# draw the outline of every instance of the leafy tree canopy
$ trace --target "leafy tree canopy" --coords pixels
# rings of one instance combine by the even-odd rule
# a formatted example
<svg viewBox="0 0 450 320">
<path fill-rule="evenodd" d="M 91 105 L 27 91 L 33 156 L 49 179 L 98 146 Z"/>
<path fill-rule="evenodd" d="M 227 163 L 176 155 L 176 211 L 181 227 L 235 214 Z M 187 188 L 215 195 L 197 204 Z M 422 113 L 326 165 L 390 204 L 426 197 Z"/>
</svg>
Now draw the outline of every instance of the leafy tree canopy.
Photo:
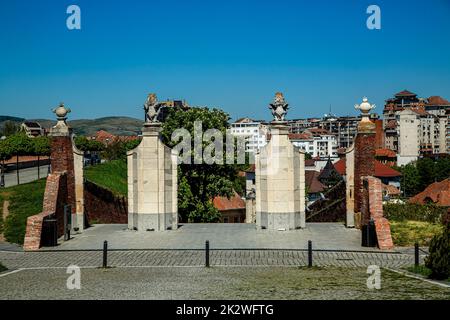
<svg viewBox="0 0 450 320">
<path fill-rule="evenodd" d="M 216 222 L 220 217 L 218 210 L 213 206 L 212 199 L 217 196 L 224 196 L 231 197 L 233 194 L 233 189 L 240 189 L 236 185 L 240 185 L 238 175 L 239 170 L 245 169 L 246 165 L 226 164 L 226 150 L 225 146 L 226 136 L 226 132 L 229 126 L 229 116 L 223 110 L 203 108 L 192 108 L 186 111 L 172 110 L 167 119 L 163 125 L 162 136 L 163 142 L 168 146 L 173 147 L 181 141 L 172 141 L 172 133 L 178 129 L 186 129 L 192 138 L 190 142 L 191 146 L 191 151 L 186 151 L 188 155 L 182 154 L 183 157 L 189 156 L 192 164 L 182 163 L 178 166 L 178 211 L 182 222 Z M 194 121 L 201 121 L 202 127 L 202 133 L 209 129 L 216 129 L 220 131 L 223 138 L 222 142 L 224 146 L 222 156 L 223 164 L 206 164 L 203 160 L 200 165 L 194 163 Z M 202 146 L 204 151 L 212 142 L 210 141 L 203 141 Z"/>
</svg>

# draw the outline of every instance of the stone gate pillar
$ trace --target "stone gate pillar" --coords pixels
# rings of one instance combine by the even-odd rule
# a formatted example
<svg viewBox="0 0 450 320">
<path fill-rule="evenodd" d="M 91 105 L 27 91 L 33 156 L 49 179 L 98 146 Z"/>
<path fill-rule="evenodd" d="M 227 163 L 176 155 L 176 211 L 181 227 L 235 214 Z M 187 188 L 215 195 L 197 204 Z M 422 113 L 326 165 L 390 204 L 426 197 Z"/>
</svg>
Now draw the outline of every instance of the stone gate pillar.
<svg viewBox="0 0 450 320">
<path fill-rule="evenodd" d="M 172 229 L 177 229 L 178 224 L 177 203 L 177 155 L 168 147 L 163 144 L 160 137 L 161 127 L 161 123 L 145 123 L 143 130 L 143 137 L 141 142 L 138 147 L 132 150 L 127 153 L 128 179 L 128 227 L 130 230 L 145 231 L 162 231 Z"/>
<path fill-rule="evenodd" d="M 364 97 L 363 102 L 359 105 L 355 105 L 355 108 L 361 110 L 362 114 L 362 120 L 358 123 L 357 134 L 354 144 L 354 208 L 357 212 L 361 212 L 362 199 L 361 192 L 362 194 L 363 185 L 362 178 L 365 176 L 373 176 L 375 173 L 375 164 L 376 126 L 369 118 L 369 113 L 371 109 L 375 108 L 375 106 L 368 103 L 368 99 Z"/>
<path fill-rule="evenodd" d="M 271 124 L 271 139 L 267 145 L 261 149 L 260 153 L 256 155 L 255 171 L 256 175 L 256 223 L 258 228 L 276 230 L 291 230 L 305 227 L 305 183 L 304 162 L 305 156 L 303 152 L 292 144 L 289 139 L 289 129 L 284 120 L 284 116 L 288 106 L 281 93 L 277 93 L 274 101 L 271 105 L 275 119 Z"/>
<path fill-rule="evenodd" d="M 73 141 L 73 130 L 66 124 L 67 115 L 71 110 L 66 108 L 62 102 L 58 107 L 53 110 L 57 116 L 58 123 L 50 129 L 49 137 L 51 138 L 51 169 L 52 173 L 67 173 L 67 204 L 71 205 L 72 215 L 72 228 L 71 233 L 79 233 L 83 231 L 84 227 L 84 213 L 83 176 L 83 161 L 84 153 L 77 149 Z"/>
</svg>

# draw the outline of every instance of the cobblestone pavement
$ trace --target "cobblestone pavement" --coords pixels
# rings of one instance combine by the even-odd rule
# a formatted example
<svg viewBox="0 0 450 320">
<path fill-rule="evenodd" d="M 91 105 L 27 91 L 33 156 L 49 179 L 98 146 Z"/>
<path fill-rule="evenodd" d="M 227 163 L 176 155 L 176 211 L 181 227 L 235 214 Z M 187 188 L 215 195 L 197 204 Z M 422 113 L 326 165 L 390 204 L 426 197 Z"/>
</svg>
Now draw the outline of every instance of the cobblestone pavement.
<svg viewBox="0 0 450 320">
<path fill-rule="evenodd" d="M 30 268 L 51 268 L 66 267 L 70 265 L 76 265 L 82 267 L 98 267 L 102 265 L 102 251 L 71 251 L 49 252 L 14 252 L 0 251 L 0 262 L 9 269 Z M 203 266 L 205 262 L 205 252 L 201 250 L 134 250 L 130 251 L 108 251 L 108 266 L 119 267 L 160 266 Z M 295 250 L 210 250 L 210 266 L 306 266 L 308 262 L 307 252 Z M 318 266 L 361 267 L 372 265 L 377 265 L 381 267 L 398 268 L 414 264 L 414 256 L 409 254 L 370 252 L 336 252 L 314 251 L 313 256 L 313 265 Z"/>
<path fill-rule="evenodd" d="M 127 225 L 120 224 L 96 225 L 87 229 L 81 234 L 74 235 L 70 241 L 61 241 L 55 250 L 82 250 L 101 249 L 104 241 L 108 241 L 109 248 L 116 249 L 200 249 L 204 248 L 206 240 L 210 241 L 211 248 L 226 249 L 306 249 L 308 240 L 312 240 L 314 249 L 353 250 L 360 250 L 379 251 L 375 248 L 361 248 L 361 231 L 353 228 L 347 228 L 341 223 L 306 223 L 306 229 L 285 231 L 257 230 L 256 225 L 243 223 L 238 224 L 230 223 L 202 224 L 182 224 L 179 229 L 159 232 L 140 232 L 127 230 Z"/>
</svg>

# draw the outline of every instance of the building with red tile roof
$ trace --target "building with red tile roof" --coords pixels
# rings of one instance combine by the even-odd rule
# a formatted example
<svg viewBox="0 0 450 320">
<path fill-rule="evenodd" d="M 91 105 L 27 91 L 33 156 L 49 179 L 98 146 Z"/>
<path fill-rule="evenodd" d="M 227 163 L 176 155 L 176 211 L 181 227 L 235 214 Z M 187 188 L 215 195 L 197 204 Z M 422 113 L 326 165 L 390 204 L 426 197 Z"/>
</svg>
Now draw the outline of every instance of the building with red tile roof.
<svg viewBox="0 0 450 320">
<path fill-rule="evenodd" d="M 382 148 L 380 149 L 376 149 L 375 152 L 375 158 L 382 163 L 390 167 L 396 165 L 397 155 L 394 151 L 386 148 Z"/>
<path fill-rule="evenodd" d="M 374 176 L 380 179 L 384 184 L 388 185 L 392 185 L 400 189 L 400 183 L 401 173 L 391 168 L 377 160 L 375 162 L 375 171 Z M 346 160 L 347 159 L 343 158 L 333 164 L 335 168 L 341 176 L 346 176 Z"/>
<path fill-rule="evenodd" d="M 398 155 L 397 159 L 398 165 L 403 165 L 415 160 L 421 156 L 436 154 L 449 153 L 450 149 L 447 142 L 450 136 L 450 132 L 447 128 L 449 123 L 448 118 L 448 111 L 450 107 L 450 102 L 444 98 L 439 96 L 431 96 L 428 98 L 420 98 L 414 93 L 404 90 L 394 95 L 394 98 L 387 99 L 383 112 L 383 118 L 384 146 L 395 151 Z"/>
<path fill-rule="evenodd" d="M 213 199 L 213 204 L 216 209 L 221 213 L 220 221 L 224 223 L 241 223 L 245 222 L 246 209 L 246 205 L 244 201 L 241 196 L 234 191 L 233 196 L 229 198 L 222 196 L 218 196 Z"/>
<path fill-rule="evenodd" d="M 423 204 L 432 203 L 436 204 L 440 206 L 450 207 L 450 178 L 449 178 L 442 181 L 433 183 L 428 186 L 425 190 L 413 197 L 409 199 L 409 203 Z"/>
<path fill-rule="evenodd" d="M 117 136 L 108 132 L 104 130 L 100 130 L 96 132 L 95 136 L 91 137 L 92 140 L 95 140 L 107 145 L 118 140 L 124 142 L 131 141 L 139 139 L 139 137 L 137 136 Z"/>
</svg>

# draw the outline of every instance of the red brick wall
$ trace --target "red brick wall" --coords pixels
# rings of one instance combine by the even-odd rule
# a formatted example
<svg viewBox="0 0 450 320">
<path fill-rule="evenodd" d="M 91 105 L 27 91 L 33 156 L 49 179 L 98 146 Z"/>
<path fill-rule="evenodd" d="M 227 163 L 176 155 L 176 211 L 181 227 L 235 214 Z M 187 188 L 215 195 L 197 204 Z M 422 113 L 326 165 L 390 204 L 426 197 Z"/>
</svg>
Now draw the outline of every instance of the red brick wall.
<svg viewBox="0 0 450 320">
<path fill-rule="evenodd" d="M 63 216 L 64 212 L 64 204 L 67 203 L 67 184 L 66 173 L 60 174 L 51 174 L 47 177 L 46 186 L 43 203 L 43 211 L 36 215 L 27 218 L 26 234 L 24 241 L 24 250 L 29 251 L 38 250 L 41 245 L 41 238 L 44 219 L 50 215 L 55 214 L 58 225 L 58 238 L 64 234 Z"/>
<path fill-rule="evenodd" d="M 393 249 L 393 243 L 391 234 L 389 221 L 383 217 L 382 190 L 382 184 L 380 179 L 371 176 L 363 178 L 362 203 L 362 221 L 363 225 L 367 225 L 371 217 L 374 220 L 378 243 L 378 247 L 383 250 Z"/>
<path fill-rule="evenodd" d="M 384 137 L 383 124 L 383 120 L 375 120 L 374 122 L 376 126 L 375 131 L 376 129 L 375 138 L 375 148 L 378 149 L 384 148 Z"/>
<path fill-rule="evenodd" d="M 362 206 L 361 197 L 361 193 L 363 188 L 362 183 L 362 177 L 367 176 L 373 176 L 375 172 L 375 133 L 358 133 L 355 139 L 355 158 L 354 181 L 354 190 L 355 208 L 355 212 L 361 212 L 361 204 Z"/>
<path fill-rule="evenodd" d="M 72 213 L 75 214 L 76 212 L 75 182 L 74 166 L 74 162 L 72 140 L 70 136 L 56 136 L 51 138 L 51 167 L 52 173 L 67 172 L 67 204 L 70 204 L 72 207 Z"/>
<path fill-rule="evenodd" d="M 85 212 L 87 220 L 87 223 L 93 223 L 116 224 L 126 224 L 128 221 L 128 207 L 127 198 L 114 195 L 112 192 L 86 180 L 84 187 L 84 196 Z"/>
</svg>

